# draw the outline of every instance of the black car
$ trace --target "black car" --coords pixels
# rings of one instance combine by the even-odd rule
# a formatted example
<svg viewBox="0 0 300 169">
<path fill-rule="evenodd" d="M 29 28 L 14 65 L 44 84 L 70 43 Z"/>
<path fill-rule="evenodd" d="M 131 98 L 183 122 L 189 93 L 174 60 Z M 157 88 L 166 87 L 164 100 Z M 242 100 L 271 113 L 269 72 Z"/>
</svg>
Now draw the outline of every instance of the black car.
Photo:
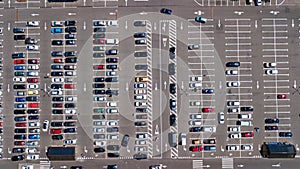
<svg viewBox="0 0 300 169">
<path fill-rule="evenodd" d="M 107 145 L 107 150 L 115 151 L 119 151 L 120 148 L 119 145 Z"/>
<path fill-rule="evenodd" d="M 62 84 L 51 84 L 51 89 L 62 89 L 63 85 L 62 87 Z"/>
<path fill-rule="evenodd" d="M 107 65 L 106 68 L 109 69 L 113 69 L 111 70 L 117 69 L 117 65 Z"/>
<path fill-rule="evenodd" d="M 95 90 L 92 92 L 96 95 L 102 95 L 106 93 L 105 90 Z"/>
<path fill-rule="evenodd" d="M 25 40 L 26 36 L 24 35 L 14 35 L 14 40 Z"/>
<path fill-rule="evenodd" d="M 176 115 L 175 114 L 171 114 L 170 117 L 170 126 L 174 126 L 176 122 Z"/>
<path fill-rule="evenodd" d="M 68 120 L 72 120 L 73 118 L 73 116 L 65 116 L 65 119 Z"/>
<path fill-rule="evenodd" d="M 144 121 L 138 121 L 133 124 L 136 126 L 146 126 L 148 124 Z"/>
<path fill-rule="evenodd" d="M 134 38 L 142 38 L 146 37 L 146 33 L 135 33 L 134 36 Z"/>
<path fill-rule="evenodd" d="M 26 133 L 27 132 L 26 129 L 20 129 L 18 128 L 13 131 L 16 133 Z"/>
<path fill-rule="evenodd" d="M 77 31 L 76 27 L 66 27 L 65 30 L 65 32 L 72 33 L 73 31 L 73 33 L 77 32 Z"/>
<path fill-rule="evenodd" d="M 76 68 L 76 66 L 72 65 L 64 65 L 64 70 L 75 70 Z"/>
<path fill-rule="evenodd" d="M 13 148 L 12 151 L 12 153 L 24 153 L 25 152 L 25 148 Z"/>
<path fill-rule="evenodd" d="M 25 156 L 23 155 L 19 155 L 15 156 L 12 156 L 11 159 L 13 161 L 21 161 L 25 159 Z"/>
<path fill-rule="evenodd" d="M 106 54 L 102 52 L 100 53 L 93 53 L 93 57 L 104 57 L 105 55 Z"/>
<path fill-rule="evenodd" d="M 52 135 L 52 140 L 63 140 L 63 136 L 61 135 Z"/>
<path fill-rule="evenodd" d="M 265 130 L 278 130 L 278 126 L 265 126 Z"/>
<path fill-rule="evenodd" d="M 25 58 L 26 54 L 25 56 L 25 53 L 13 53 L 12 55 L 12 59 L 21 58 Z"/>
<path fill-rule="evenodd" d="M 15 84 L 17 85 L 13 85 L 13 89 L 26 89 L 26 88 L 25 84 L 20 85 L 22 84 Z"/>
<path fill-rule="evenodd" d="M 63 76 L 63 72 L 55 71 L 56 72 L 51 72 L 51 76 Z"/>
<path fill-rule="evenodd" d="M 52 40 L 51 44 L 54 45 L 58 45 L 59 46 L 63 45 L 63 41 L 61 40 Z"/>
<path fill-rule="evenodd" d="M 105 78 L 103 77 L 96 77 L 95 79 L 94 77 L 94 82 L 104 82 L 105 80 Z"/>
<path fill-rule="evenodd" d="M 175 47 L 171 47 L 169 50 L 169 53 L 170 59 L 174 59 L 175 57 Z"/>
<path fill-rule="evenodd" d="M 72 57 L 70 58 L 66 58 L 65 61 L 67 63 L 77 63 L 78 59 L 77 57 Z"/>
<path fill-rule="evenodd" d="M 107 156 L 110 157 L 119 157 L 120 156 L 119 153 L 113 152 L 115 153 L 107 153 Z"/>
<path fill-rule="evenodd" d="M 115 96 L 119 95 L 119 91 L 118 90 L 114 90 L 108 89 L 107 91 L 106 89 L 106 94 L 109 95 L 115 95 Z"/>
<path fill-rule="evenodd" d="M 65 103 L 64 107 L 67 108 L 75 108 L 75 104 L 73 103 Z"/>
<path fill-rule="evenodd" d="M 265 123 L 268 124 L 275 123 L 279 123 L 279 119 L 277 118 L 273 118 L 275 119 L 265 119 Z"/>
<path fill-rule="evenodd" d="M 105 152 L 105 149 L 101 147 L 97 147 L 99 148 L 94 148 L 94 152 L 96 153 L 100 153 Z"/>
<path fill-rule="evenodd" d="M 26 135 L 24 134 L 20 134 L 22 135 L 14 135 L 14 139 L 19 140 L 26 140 Z"/>
<path fill-rule="evenodd" d="M 53 127 L 62 127 L 63 125 L 63 123 L 61 122 L 52 122 L 49 124 Z"/>
<path fill-rule="evenodd" d="M 239 67 L 240 66 L 240 62 L 227 62 L 226 65 L 228 67 Z"/>
<path fill-rule="evenodd" d="M 172 83 L 170 85 L 170 89 L 169 89 L 171 94 L 175 94 L 176 92 L 176 84 Z"/>
<path fill-rule="evenodd" d="M 39 118 L 39 116 L 37 115 L 33 115 L 35 116 L 28 116 L 28 120 L 38 120 Z"/>
<path fill-rule="evenodd" d="M 14 114 L 26 114 L 26 111 L 24 110 L 14 110 Z"/>
<path fill-rule="evenodd" d="M 13 28 L 13 33 L 24 33 L 25 31 L 25 29 L 23 28 Z"/>
<path fill-rule="evenodd" d="M 64 131 L 64 133 L 75 133 L 76 132 L 76 128 L 66 128 L 62 131 Z"/>
<path fill-rule="evenodd" d="M 139 113 L 147 113 L 148 111 L 148 109 L 146 108 L 136 108 L 136 112 Z"/>
<path fill-rule="evenodd" d="M 71 166 L 70 169 L 82 169 L 82 166 Z"/>
<path fill-rule="evenodd" d="M 133 157 L 134 159 L 138 160 L 147 159 L 147 154 L 143 154 L 139 153 L 138 154 L 134 154 Z"/>
<path fill-rule="evenodd" d="M 118 127 L 109 127 L 111 128 L 107 128 L 107 132 L 109 133 L 116 132 L 120 131 L 118 129 Z"/>
<path fill-rule="evenodd" d="M 76 126 L 76 123 L 74 122 L 64 122 L 64 126 Z"/>
<path fill-rule="evenodd" d="M 52 97 L 52 101 L 56 102 L 60 102 L 64 101 L 64 98 L 62 97 Z"/>
<path fill-rule="evenodd" d="M 172 14 L 172 10 L 171 9 L 163 8 L 160 10 L 160 13 L 171 15 Z"/>
<path fill-rule="evenodd" d="M 192 127 L 188 130 L 191 132 L 200 132 L 202 130 L 201 127 Z"/>
<path fill-rule="evenodd" d="M 27 96 L 26 99 L 26 101 L 38 101 L 39 99 L 39 97 L 37 96 Z"/>
<path fill-rule="evenodd" d="M 75 39 L 76 35 L 75 37 L 75 34 L 65 34 L 65 39 Z"/>
<path fill-rule="evenodd" d="M 54 70 L 62 70 L 63 68 L 63 66 L 61 65 L 53 64 L 55 65 L 51 65 L 51 69 Z"/>
<path fill-rule="evenodd" d="M 125 134 L 127 135 L 124 135 L 121 142 L 121 146 L 126 147 L 128 145 L 130 137 L 128 136 L 130 135 Z"/>
<path fill-rule="evenodd" d="M 118 62 L 118 58 L 107 58 L 106 61 L 108 63 L 117 63 Z"/>
<path fill-rule="evenodd" d="M 52 51 L 51 54 L 51 56 L 62 56 L 62 51 Z"/>
<path fill-rule="evenodd" d="M 118 169 L 118 167 L 115 163 L 114 165 L 107 165 L 107 169 Z"/>
<path fill-rule="evenodd" d="M 52 112 L 52 114 L 63 114 L 63 110 L 59 109 L 53 109 Z"/>
<path fill-rule="evenodd" d="M 74 20 L 68 20 L 66 21 L 65 22 L 65 26 L 75 26 L 76 25 L 76 21 Z"/>
<path fill-rule="evenodd" d="M 94 30 L 92 31 L 97 32 L 106 32 L 106 28 L 104 27 L 97 27 L 99 28 L 94 28 Z"/>
<path fill-rule="evenodd" d="M 76 45 L 76 40 L 66 40 L 66 45 Z"/>
<path fill-rule="evenodd" d="M 32 39 L 28 37 L 28 38 L 25 39 L 25 44 L 36 44 L 37 42 L 37 40 L 33 39 Z"/>
<path fill-rule="evenodd" d="M 105 77 L 105 82 L 118 82 L 118 77 L 107 77 L 106 79 Z"/>
<path fill-rule="evenodd" d="M 69 56 L 75 56 L 76 54 L 76 52 L 74 51 L 66 51 L 64 54 L 64 56 L 68 57 Z"/>
<path fill-rule="evenodd" d="M 241 111 L 253 111 L 253 107 L 241 107 Z"/>
<path fill-rule="evenodd" d="M 39 110 L 37 109 L 28 109 L 27 112 L 27 114 L 38 114 L 39 112 Z"/>
<path fill-rule="evenodd" d="M 105 84 L 103 83 L 97 83 L 93 84 L 93 87 L 96 88 L 104 88 L 105 86 Z"/>
</svg>

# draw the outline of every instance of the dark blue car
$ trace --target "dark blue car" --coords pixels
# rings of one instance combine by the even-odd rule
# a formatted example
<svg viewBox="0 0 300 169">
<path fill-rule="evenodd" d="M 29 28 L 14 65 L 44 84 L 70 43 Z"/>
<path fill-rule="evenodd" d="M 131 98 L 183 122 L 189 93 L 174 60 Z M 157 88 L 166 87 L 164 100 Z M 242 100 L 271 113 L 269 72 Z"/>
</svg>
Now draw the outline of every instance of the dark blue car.
<svg viewBox="0 0 300 169">
<path fill-rule="evenodd" d="M 63 31 L 63 29 L 61 28 L 51 28 L 51 33 L 56 34 L 64 32 Z"/>
<path fill-rule="evenodd" d="M 163 8 L 159 11 L 162 13 L 170 15 L 172 14 L 172 10 L 165 8 Z"/>
<path fill-rule="evenodd" d="M 293 136 L 292 132 L 279 132 L 279 137 L 292 137 Z"/>
<path fill-rule="evenodd" d="M 214 93 L 214 90 L 212 89 L 202 89 L 202 93 L 205 94 L 209 94 Z"/>
<path fill-rule="evenodd" d="M 27 136 L 29 137 L 27 138 L 32 139 L 40 139 L 40 135 L 38 134 L 31 134 Z"/>
<path fill-rule="evenodd" d="M 15 67 L 14 65 L 14 70 L 25 70 L 25 66 L 16 65 Z"/>
<path fill-rule="evenodd" d="M 273 119 L 265 119 L 265 123 L 269 124 L 274 123 L 279 123 L 279 119 L 275 118 Z"/>
<path fill-rule="evenodd" d="M 240 66 L 240 62 L 227 62 L 226 65 L 228 67 L 239 67 Z"/>
<path fill-rule="evenodd" d="M 146 37 L 146 33 L 135 33 L 134 36 L 134 38 L 142 38 Z"/>
<path fill-rule="evenodd" d="M 26 100 L 27 99 L 20 97 L 22 98 L 15 98 L 15 101 L 18 102 L 25 102 Z"/>
</svg>

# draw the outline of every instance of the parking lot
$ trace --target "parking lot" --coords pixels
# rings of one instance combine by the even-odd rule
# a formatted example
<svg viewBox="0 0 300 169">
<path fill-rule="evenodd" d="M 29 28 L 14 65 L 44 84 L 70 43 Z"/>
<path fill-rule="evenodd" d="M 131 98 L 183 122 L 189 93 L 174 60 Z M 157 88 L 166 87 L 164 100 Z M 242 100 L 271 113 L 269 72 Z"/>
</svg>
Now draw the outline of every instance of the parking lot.
<svg viewBox="0 0 300 169">
<path fill-rule="evenodd" d="M 69 15 L 69 11 L 64 12 L 62 18 L 56 17 L 45 21 L 39 16 L 28 15 L 30 19 L 20 16 L 19 21 L 0 23 L 2 32 L 0 36 L 1 68 L 1 150 L 3 159 L 26 160 L 47 159 L 45 152 L 48 146 L 76 147 L 76 158 L 81 159 L 95 159 L 118 158 L 124 159 L 141 158 L 179 158 L 183 159 L 235 157 L 260 158 L 259 147 L 265 141 L 285 141 L 297 144 L 293 118 L 291 101 L 296 98 L 297 94 L 292 94 L 291 89 L 298 87 L 297 75 L 289 76 L 295 67 L 291 67 L 291 48 L 299 46 L 299 32 L 298 19 L 268 13 L 257 18 L 231 12 L 227 17 L 214 14 L 214 18 L 209 17 L 210 10 L 202 10 L 207 20 L 204 24 L 196 21 L 193 12 L 183 18 L 174 18 L 170 15 L 158 13 L 153 14 L 154 18 L 148 18 L 138 13 L 125 19 L 121 15 L 117 21 L 114 14 L 108 18 L 96 16 L 85 18 L 78 18 L 79 14 L 88 11 L 80 11 L 75 15 Z M 259 13 L 259 9 L 250 9 L 244 13 Z M 232 160 L 224 160 L 223 163 L 233 164 Z M 10 57 L 3 58 L 4 52 Z M 4 82 L 2 77 L 9 79 Z"/>
</svg>

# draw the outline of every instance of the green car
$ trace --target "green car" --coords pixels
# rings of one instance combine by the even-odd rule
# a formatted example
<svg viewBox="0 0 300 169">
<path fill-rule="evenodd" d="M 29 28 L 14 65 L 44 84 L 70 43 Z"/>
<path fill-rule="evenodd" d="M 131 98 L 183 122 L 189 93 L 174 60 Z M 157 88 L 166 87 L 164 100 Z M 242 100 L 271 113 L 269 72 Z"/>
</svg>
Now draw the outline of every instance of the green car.
<svg viewBox="0 0 300 169">
<path fill-rule="evenodd" d="M 96 113 L 104 113 L 105 111 L 105 109 L 103 108 L 98 108 L 93 110 L 95 114 Z"/>
<path fill-rule="evenodd" d="M 17 76 L 24 76 L 26 74 L 23 72 L 14 72 L 14 75 Z"/>
</svg>

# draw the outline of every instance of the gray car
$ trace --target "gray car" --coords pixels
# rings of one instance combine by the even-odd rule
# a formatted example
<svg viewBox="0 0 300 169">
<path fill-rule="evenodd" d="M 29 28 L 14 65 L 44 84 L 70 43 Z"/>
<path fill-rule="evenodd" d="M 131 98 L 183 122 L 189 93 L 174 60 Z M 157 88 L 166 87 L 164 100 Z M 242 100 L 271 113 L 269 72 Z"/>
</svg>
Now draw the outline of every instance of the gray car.
<svg viewBox="0 0 300 169">
<path fill-rule="evenodd" d="M 135 65 L 135 69 L 138 70 L 147 70 L 148 66 L 145 64 L 141 64 L 143 65 Z"/>
<path fill-rule="evenodd" d="M 107 150 L 116 151 L 118 151 L 120 149 L 119 145 L 107 145 Z"/>
<path fill-rule="evenodd" d="M 94 33 L 93 38 L 105 38 L 105 33 L 101 33 L 97 34 L 95 34 Z"/>
<path fill-rule="evenodd" d="M 168 68 L 169 70 L 169 75 L 175 75 L 175 64 L 174 63 L 170 63 Z"/>
<path fill-rule="evenodd" d="M 94 139 L 105 139 L 105 134 L 94 134 Z"/>
<path fill-rule="evenodd" d="M 143 51 L 139 51 L 141 52 L 135 52 L 134 55 L 136 57 L 147 57 L 147 52 Z"/>
</svg>

